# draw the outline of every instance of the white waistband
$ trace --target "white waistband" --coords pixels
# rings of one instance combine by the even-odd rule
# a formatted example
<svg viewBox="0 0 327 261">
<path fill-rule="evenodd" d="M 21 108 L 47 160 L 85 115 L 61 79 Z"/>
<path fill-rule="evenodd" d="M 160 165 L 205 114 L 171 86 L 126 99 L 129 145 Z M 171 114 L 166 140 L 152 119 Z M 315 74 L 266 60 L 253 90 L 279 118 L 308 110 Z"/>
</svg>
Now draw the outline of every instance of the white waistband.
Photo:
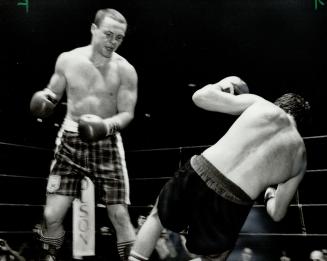
<svg viewBox="0 0 327 261">
<path fill-rule="evenodd" d="M 66 118 L 65 118 L 62 124 L 62 129 L 68 131 L 72 132 L 76 132 L 77 134 L 78 130 L 78 123 L 70 119 Z"/>
</svg>

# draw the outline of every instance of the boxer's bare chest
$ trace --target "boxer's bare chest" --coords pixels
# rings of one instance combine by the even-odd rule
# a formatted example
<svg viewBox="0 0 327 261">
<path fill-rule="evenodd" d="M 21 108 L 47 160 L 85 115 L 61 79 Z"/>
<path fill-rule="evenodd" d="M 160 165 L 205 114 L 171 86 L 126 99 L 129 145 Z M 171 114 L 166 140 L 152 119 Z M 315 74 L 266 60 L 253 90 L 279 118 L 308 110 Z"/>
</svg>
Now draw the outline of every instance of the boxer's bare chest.
<svg viewBox="0 0 327 261">
<path fill-rule="evenodd" d="M 71 94 L 75 94 L 79 96 L 87 96 L 89 95 L 94 96 L 94 95 L 100 98 L 104 96 L 115 96 L 116 93 L 119 86 L 120 78 L 119 80 L 118 66 L 114 63 L 110 63 L 106 65 L 102 66 L 96 66 L 89 61 L 82 61 L 78 62 L 74 62 L 67 68 L 66 75 L 69 91 Z"/>
<path fill-rule="evenodd" d="M 76 116 L 87 113 L 95 114 L 102 117 L 108 117 L 115 113 L 117 108 L 117 95 L 120 84 L 120 79 L 118 65 L 114 61 L 103 66 L 95 66 L 92 62 L 87 59 L 78 59 L 74 61 L 71 61 L 65 72 L 67 83 L 67 95 L 70 113 Z"/>
</svg>

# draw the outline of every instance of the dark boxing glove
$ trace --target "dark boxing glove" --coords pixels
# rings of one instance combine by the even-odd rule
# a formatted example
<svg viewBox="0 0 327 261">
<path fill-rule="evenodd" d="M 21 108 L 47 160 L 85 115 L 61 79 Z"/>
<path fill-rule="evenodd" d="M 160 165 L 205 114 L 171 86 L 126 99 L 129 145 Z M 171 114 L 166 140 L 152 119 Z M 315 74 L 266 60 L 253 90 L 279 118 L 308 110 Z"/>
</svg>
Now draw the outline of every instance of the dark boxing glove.
<svg viewBox="0 0 327 261">
<path fill-rule="evenodd" d="M 78 127 L 79 134 L 82 140 L 89 142 L 97 141 L 105 138 L 106 136 L 114 134 L 115 132 L 119 130 L 118 125 L 117 123 L 111 122 L 113 123 L 107 122 L 106 122 L 100 117 L 96 115 L 90 114 L 85 114 L 80 117 Z"/>
<path fill-rule="evenodd" d="M 55 93 L 54 93 L 49 89 L 44 89 L 44 90 L 36 92 L 32 97 L 30 104 L 30 110 L 33 116 L 40 118 L 45 118 L 51 115 L 58 101 L 57 101 Z"/>
<path fill-rule="evenodd" d="M 240 81 L 240 82 L 236 84 L 232 83 L 234 88 L 234 95 L 237 95 L 249 93 L 249 89 L 246 83 L 241 80 Z"/>
<path fill-rule="evenodd" d="M 80 118 L 78 122 L 78 129 L 81 139 L 87 142 L 91 142 L 103 139 L 108 135 L 108 128 L 102 118 L 96 115 L 90 114 L 85 114 L 80 117 Z"/>
</svg>

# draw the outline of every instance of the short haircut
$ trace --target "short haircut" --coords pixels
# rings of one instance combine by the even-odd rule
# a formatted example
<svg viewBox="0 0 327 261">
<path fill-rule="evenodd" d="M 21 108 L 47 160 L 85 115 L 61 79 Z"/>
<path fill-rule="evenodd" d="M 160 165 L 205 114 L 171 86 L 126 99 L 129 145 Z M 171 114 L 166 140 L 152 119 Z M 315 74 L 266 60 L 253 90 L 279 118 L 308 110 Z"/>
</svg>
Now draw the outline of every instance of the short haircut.
<svg viewBox="0 0 327 261">
<path fill-rule="evenodd" d="M 294 93 L 286 93 L 277 99 L 274 103 L 276 105 L 282 109 L 287 113 L 293 116 L 297 124 L 303 124 L 310 111 L 310 106 L 309 102 L 299 95 Z"/>
<path fill-rule="evenodd" d="M 127 21 L 123 15 L 115 9 L 108 8 L 106 9 L 101 9 L 97 11 L 96 16 L 95 14 L 94 24 L 99 27 L 104 19 L 105 17 L 109 17 L 115 20 L 116 21 L 126 25 L 127 27 Z"/>
</svg>

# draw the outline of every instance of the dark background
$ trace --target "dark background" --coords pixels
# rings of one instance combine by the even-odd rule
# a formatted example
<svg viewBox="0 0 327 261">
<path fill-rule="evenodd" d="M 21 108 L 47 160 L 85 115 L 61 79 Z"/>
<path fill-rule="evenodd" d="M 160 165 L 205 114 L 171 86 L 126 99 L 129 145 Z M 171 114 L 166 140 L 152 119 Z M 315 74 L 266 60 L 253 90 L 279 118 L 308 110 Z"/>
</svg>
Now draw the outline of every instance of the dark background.
<svg viewBox="0 0 327 261">
<path fill-rule="evenodd" d="M 60 103 L 54 115 L 40 123 L 29 114 L 29 101 L 34 92 L 46 87 L 53 72 L 56 59 L 61 52 L 89 44 L 91 38 L 90 27 L 96 11 L 100 8 L 111 7 L 123 13 L 129 22 L 128 33 L 118 52 L 135 67 L 139 77 L 139 91 L 135 119 L 123 133 L 131 182 L 131 214 L 134 219 L 140 210 L 136 207 L 152 204 L 165 180 L 155 178 L 171 176 L 174 170 L 194 153 L 199 153 L 203 149 L 194 146 L 209 145 L 215 142 L 227 129 L 235 118 L 231 116 L 203 111 L 193 105 L 191 98 L 194 91 L 206 84 L 215 82 L 226 76 L 237 75 L 247 82 L 252 92 L 272 101 L 285 92 L 296 92 L 304 96 L 311 104 L 313 114 L 302 134 L 306 137 L 327 135 L 325 102 L 327 98 L 325 74 L 327 45 L 326 32 L 327 6 L 311 0 L 150 0 L 107 1 L 91 0 L 29 0 L 29 12 L 15 0 L 1 0 L 0 5 L 1 52 L 0 59 L 0 116 L 2 120 L 0 131 L 0 205 L 2 214 L 0 221 L 0 236 L 17 238 L 18 231 L 29 231 L 41 216 L 46 180 L 56 134 L 65 114 L 65 105 Z M 294 202 L 283 223 L 275 224 L 267 217 L 259 199 L 244 226 L 237 247 L 230 260 L 235 260 L 242 246 L 250 246 L 255 250 L 257 260 L 277 260 L 282 249 L 287 250 L 294 260 L 307 260 L 310 250 L 317 248 L 327 248 L 326 207 L 325 185 L 327 181 L 326 175 L 325 156 L 326 139 L 305 139 L 308 152 L 308 172 L 299 189 L 302 207 Z M 260 236 L 256 233 L 272 233 Z M 148 152 L 142 149 L 155 149 Z M 301 223 L 303 214 L 305 223 Z"/>
</svg>

